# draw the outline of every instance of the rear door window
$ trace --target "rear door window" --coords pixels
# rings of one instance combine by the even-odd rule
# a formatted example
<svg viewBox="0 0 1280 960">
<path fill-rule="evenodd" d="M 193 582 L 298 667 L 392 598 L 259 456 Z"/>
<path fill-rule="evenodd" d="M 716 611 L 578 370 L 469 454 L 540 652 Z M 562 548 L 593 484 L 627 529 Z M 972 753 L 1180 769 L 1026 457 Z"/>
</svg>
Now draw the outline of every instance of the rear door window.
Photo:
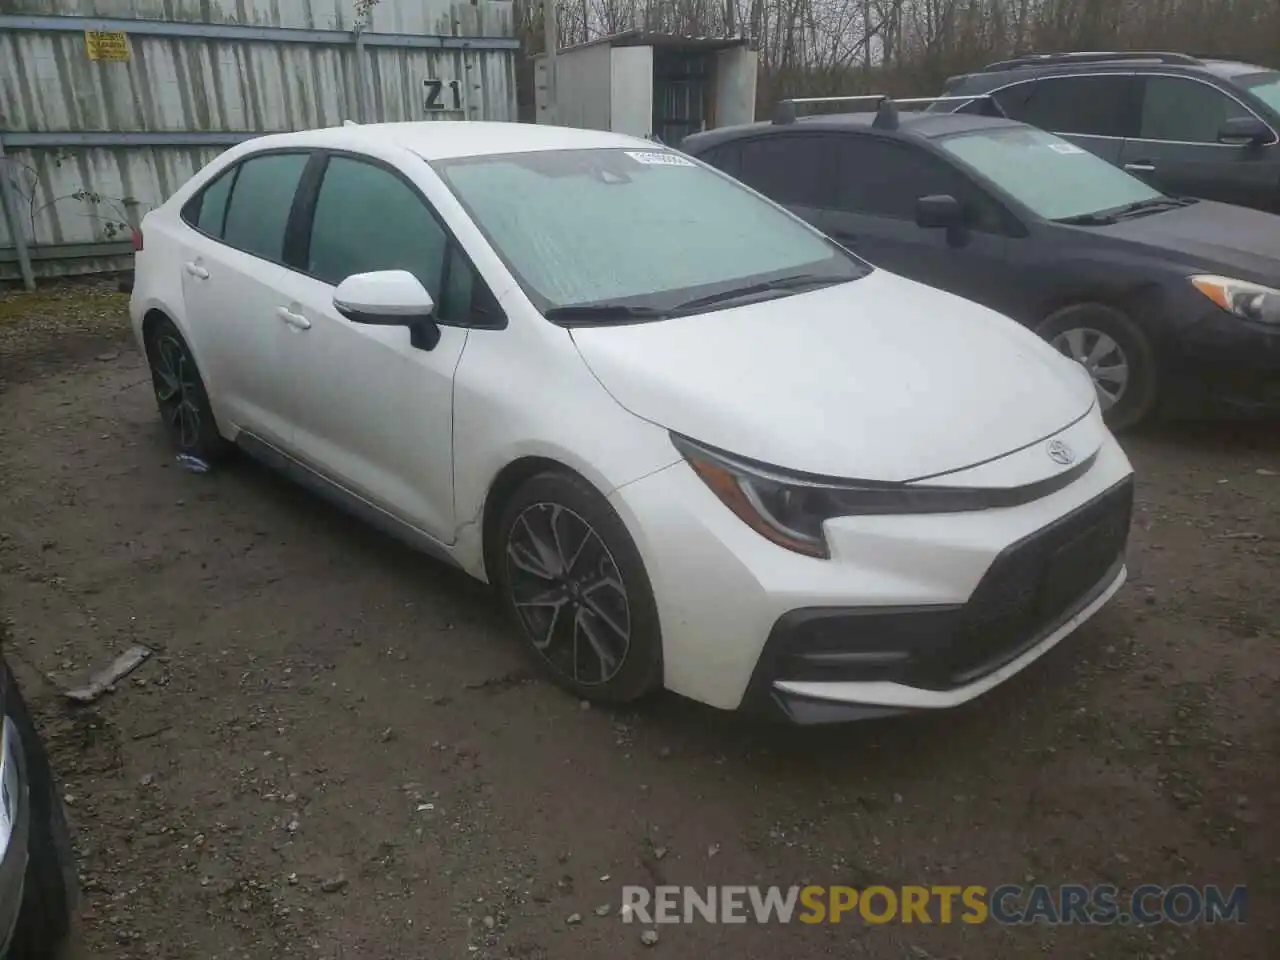
<svg viewBox="0 0 1280 960">
<path fill-rule="evenodd" d="M 228 202 L 236 171 L 234 167 L 218 177 L 201 191 L 182 211 L 183 218 L 188 224 L 210 236 L 221 240 Z"/>
<path fill-rule="evenodd" d="M 1219 143 L 1219 134 L 1226 120 L 1253 116 L 1243 105 L 1217 88 L 1200 81 L 1177 77 L 1153 76 L 1142 78 L 1143 88 L 1140 139 L 1189 143 L 1214 144 Z"/>
<path fill-rule="evenodd" d="M 738 144 L 732 142 L 718 145 L 698 155 L 698 159 L 732 176 L 736 175 L 738 167 Z"/>
<path fill-rule="evenodd" d="M 740 143 L 737 169 L 733 174 L 740 180 L 777 203 L 794 206 L 829 208 L 835 206 L 835 144 L 832 137 L 815 134 L 766 136 Z"/>
<path fill-rule="evenodd" d="M 297 188 L 309 157 L 306 153 L 271 154 L 250 158 L 242 163 L 234 184 L 222 234 L 223 242 L 240 250 L 276 263 L 282 263 L 286 229 Z"/>
<path fill-rule="evenodd" d="M 1122 138 L 1133 135 L 1128 121 L 1133 80 L 1131 75 L 1081 75 L 1068 77 L 1056 77 L 1016 84 L 993 95 L 1008 117 L 1054 133 Z"/>
</svg>

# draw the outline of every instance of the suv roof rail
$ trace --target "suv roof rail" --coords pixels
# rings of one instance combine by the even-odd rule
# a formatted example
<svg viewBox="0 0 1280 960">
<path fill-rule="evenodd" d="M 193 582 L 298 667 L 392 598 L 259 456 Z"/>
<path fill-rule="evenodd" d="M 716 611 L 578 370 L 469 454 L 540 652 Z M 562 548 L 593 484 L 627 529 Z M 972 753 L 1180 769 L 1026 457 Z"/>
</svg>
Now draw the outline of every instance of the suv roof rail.
<svg viewBox="0 0 1280 960">
<path fill-rule="evenodd" d="M 1214 60 L 1231 62 L 1252 65 L 1256 62 L 1252 57 L 1220 52 L 1194 52 L 1189 55 L 1203 61 Z"/>
<path fill-rule="evenodd" d="M 992 112 L 987 115 L 1006 117 L 1005 113 L 991 94 L 975 94 L 963 96 L 947 96 L 908 98 L 895 100 L 885 94 L 851 96 L 794 98 L 781 100 L 776 105 L 772 121 L 776 126 L 794 123 L 798 118 L 796 106 L 821 103 L 854 102 L 876 102 L 876 116 L 872 126 L 877 129 L 897 129 L 899 124 L 898 104 L 930 104 L 949 101 L 981 102 Z"/>
<path fill-rule="evenodd" d="M 1030 54 L 988 64 L 983 70 L 990 71 L 1009 70 L 1027 66 L 1072 64 L 1073 63 L 1103 63 L 1117 61 L 1151 61 L 1169 64 L 1202 65 L 1202 61 L 1196 56 L 1184 53 L 1143 51 L 1101 51 L 1093 52 Z"/>
</svg>

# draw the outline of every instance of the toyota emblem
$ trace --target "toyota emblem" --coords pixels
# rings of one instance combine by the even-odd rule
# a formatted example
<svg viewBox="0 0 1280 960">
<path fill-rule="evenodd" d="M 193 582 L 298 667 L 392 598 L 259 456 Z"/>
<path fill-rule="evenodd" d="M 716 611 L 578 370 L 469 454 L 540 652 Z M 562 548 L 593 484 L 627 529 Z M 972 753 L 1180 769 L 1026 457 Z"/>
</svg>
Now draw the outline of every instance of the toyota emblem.
<svg viewBox="0 0 1280 960">
<path fill-rule="evenodd" d="M 1072 463 L 1075 459 L 1075 454 L 1067 444 L 1060 440 L 1055 439 L 1048 444 L 1047 451 L 1049 456 L 1054 462 L 1064 466 Z"/>
</svg>

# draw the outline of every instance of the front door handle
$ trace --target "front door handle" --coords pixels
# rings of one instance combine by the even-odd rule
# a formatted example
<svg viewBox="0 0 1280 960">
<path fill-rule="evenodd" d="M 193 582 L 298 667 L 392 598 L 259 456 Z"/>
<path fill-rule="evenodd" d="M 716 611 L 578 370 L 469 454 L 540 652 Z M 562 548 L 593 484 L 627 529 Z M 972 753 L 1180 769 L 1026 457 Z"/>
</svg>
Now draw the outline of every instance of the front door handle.
<svg viewBox="0 0 1280 960">
<path fill-rule="evenodd" d="M 1155 172 L 1155 165 L 1148 161 L 1137 161 L 1133 162 L 1128 162 L 1124 164 L 1124 169 L 1129 172 L 1136 173 L 1151 173 Z"/>
<path fill-rule="evenodd" d="M 184 267 L 188 274 L 199 279 L 206 279 L 210 276 L 208 270 L 192 261 L 184 262 Z"/>
<path fill-rule="evenodd" d="M 282 306 L 277 309 L 276 313 L 278 318 L 296 329 L 307 330 L 312 326 L 311 321 L 304 316 L 289 310 L 288 308 Z"/>
</svg>

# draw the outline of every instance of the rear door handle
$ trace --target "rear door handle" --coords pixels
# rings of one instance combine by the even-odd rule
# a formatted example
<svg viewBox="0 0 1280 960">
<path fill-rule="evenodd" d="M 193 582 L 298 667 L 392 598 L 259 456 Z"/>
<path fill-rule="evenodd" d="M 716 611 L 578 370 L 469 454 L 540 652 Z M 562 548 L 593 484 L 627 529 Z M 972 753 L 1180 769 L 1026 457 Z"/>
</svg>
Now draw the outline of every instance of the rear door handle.
<svg viewBox="0 0 1280 960">
<path fill-rule="evenodd" d="M 1124 170 L 1135 173 L 1154 173 L 1156 168 L 1154 164 L 1147 161 L 1137 161 L 1124 163 Z"/>
<path fill-rule="evenodd" d="M 184 262 L 184 267 L 188 274 L 200 279 L 206 279 L 210 276 L 208 270 L 192 261 Z"/>
<path fill-rule="evenodd" d="M 311 321 L 304 316 L 289 310 L 288 308 L 282 306 L 277 309 L 276 313 L 277 317 L 293 327 L 302 330 L 307 330 L 311 328 Z"/>
</svg>

